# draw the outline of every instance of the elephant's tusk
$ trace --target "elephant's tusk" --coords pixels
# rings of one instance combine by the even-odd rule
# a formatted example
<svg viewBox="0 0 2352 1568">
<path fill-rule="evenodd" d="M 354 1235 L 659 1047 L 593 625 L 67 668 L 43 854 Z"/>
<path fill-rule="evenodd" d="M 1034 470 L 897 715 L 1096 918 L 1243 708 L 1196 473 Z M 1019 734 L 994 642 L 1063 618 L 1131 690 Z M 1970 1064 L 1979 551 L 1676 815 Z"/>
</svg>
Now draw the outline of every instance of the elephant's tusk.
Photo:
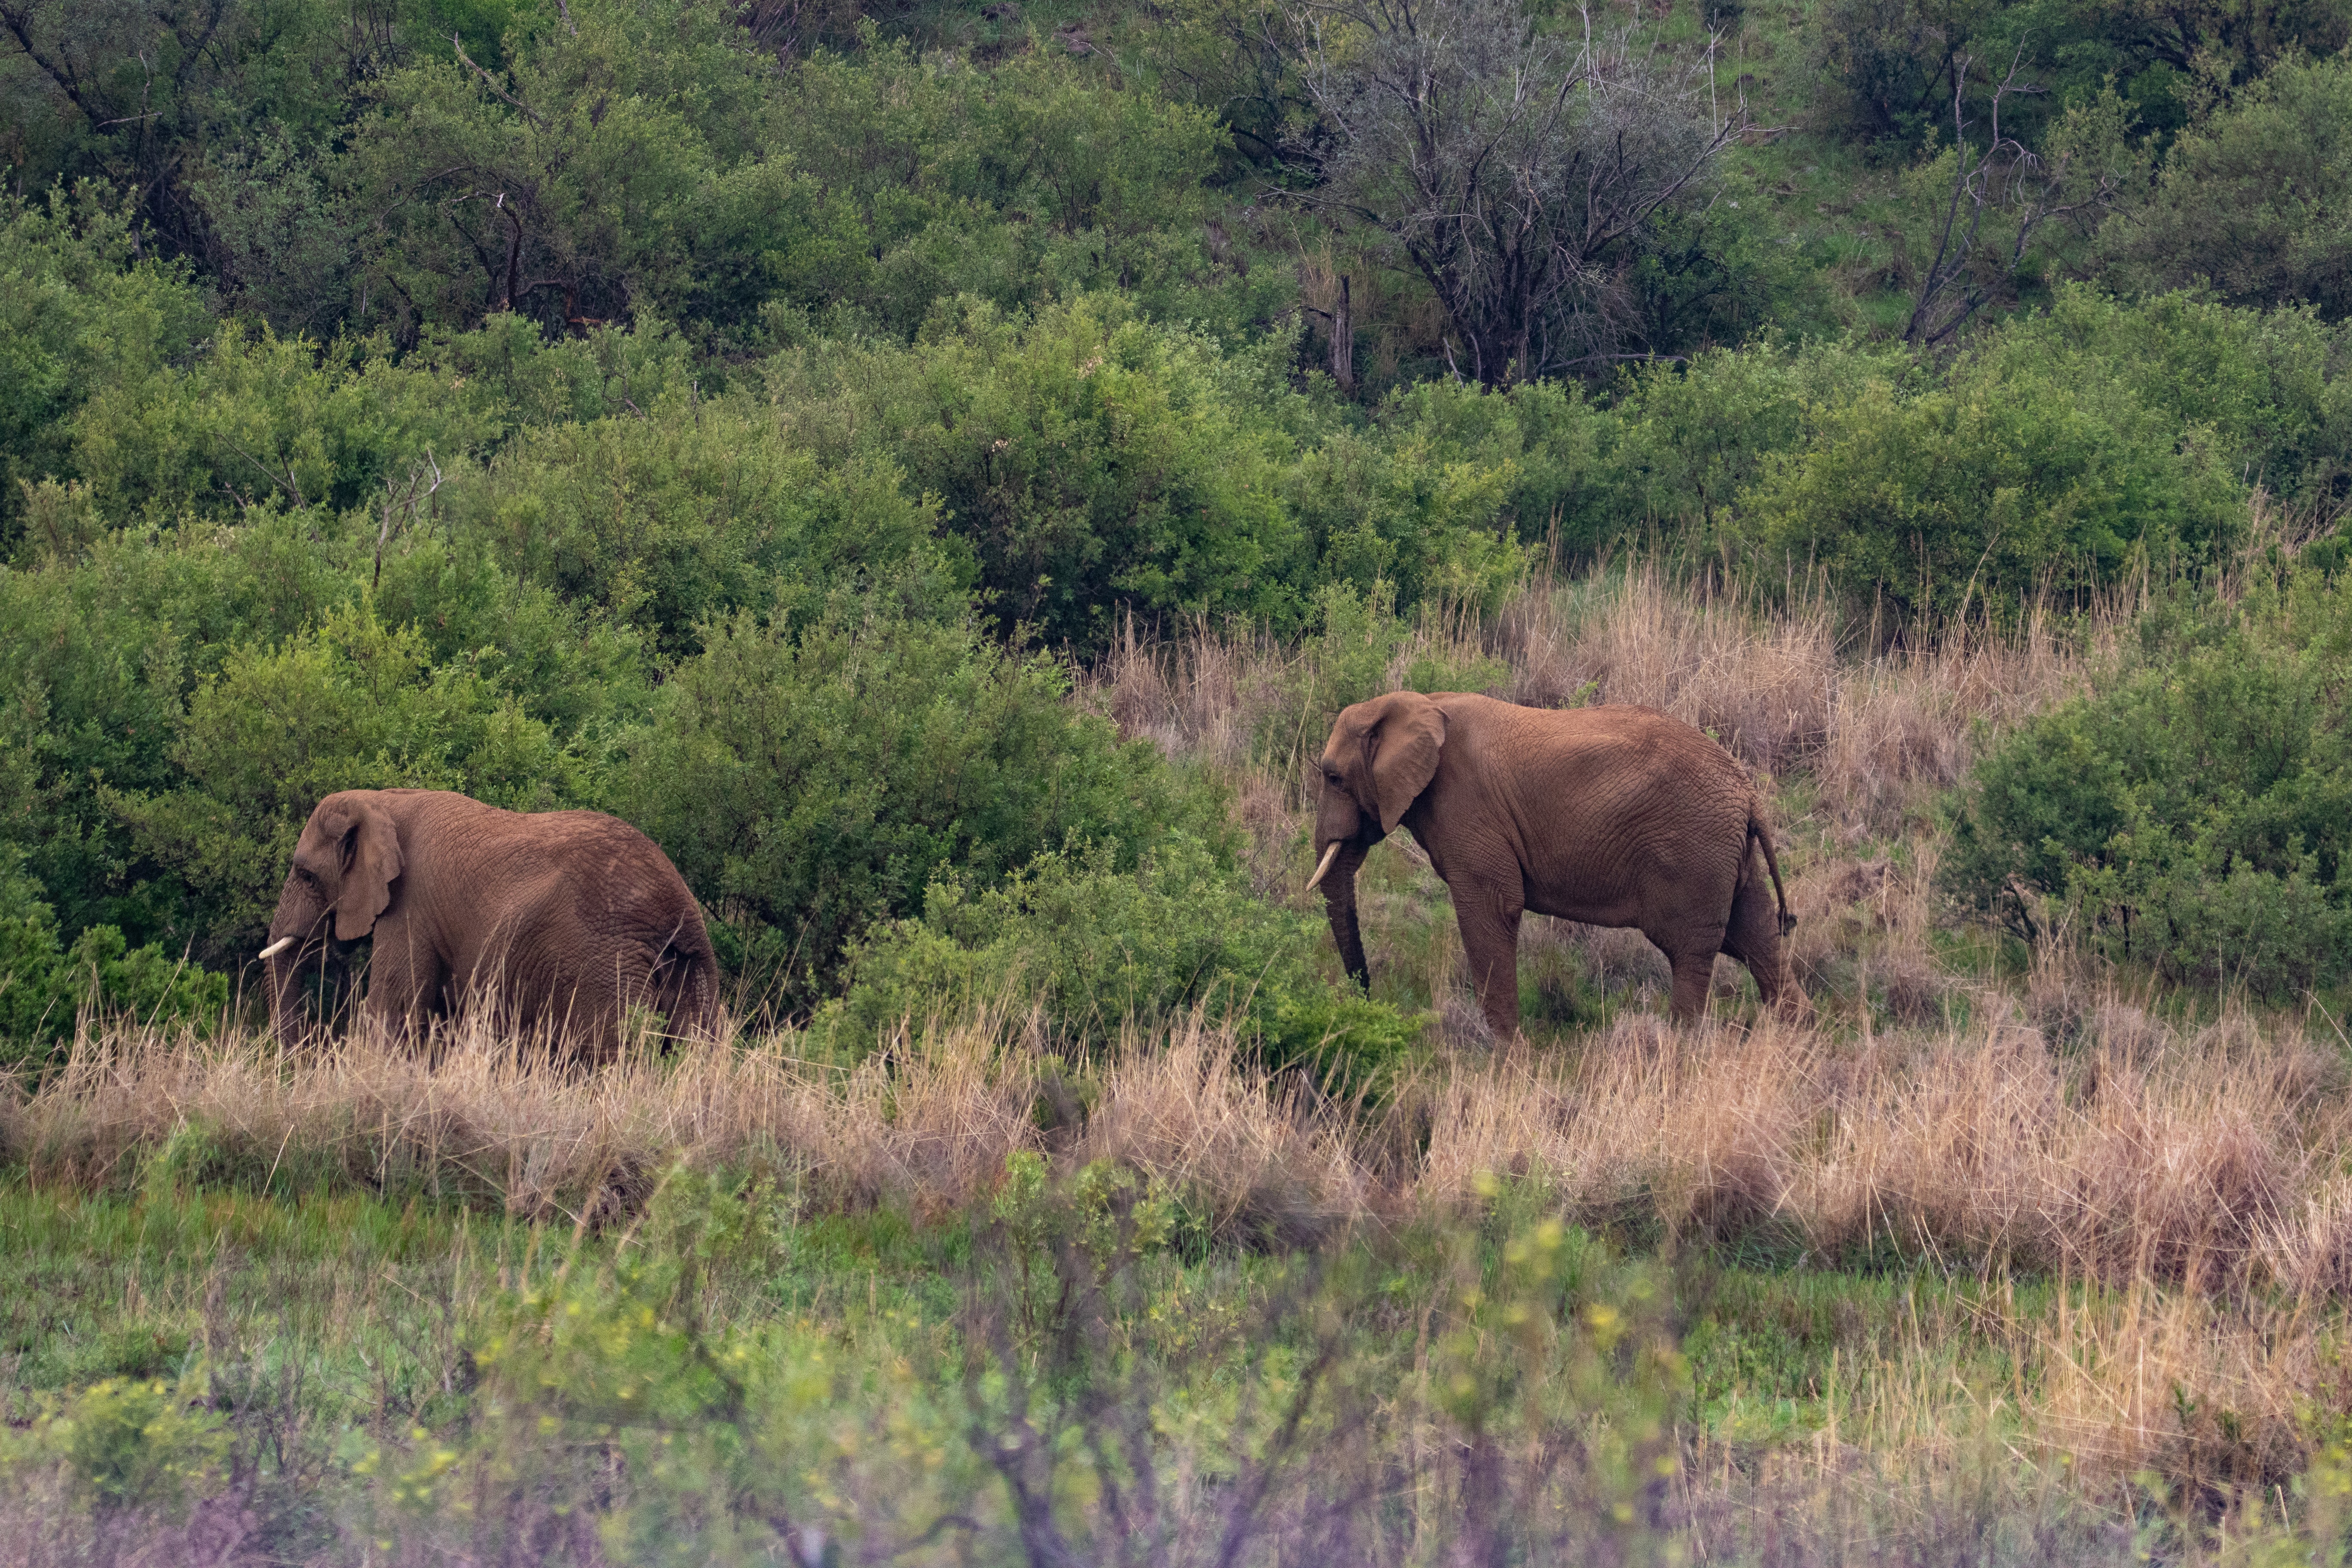
<svg viewBox="0 0 2352 1568">
<path fill-rule="evenodd" d="M 279 939 L 259 952 L 257 958 L 262 961 L 266 961 L 276 956 L 286 950 L 295 945 L 296 938 L 290 935 Z"/>
<path fill-rule="evenodd" d="M 1341 847 L 1339 842 L 1334 842 L 1325 851 L 1313 875 L 1306 886 L 1306 891 L 1313 891 L 1328 873 Z"/>
</svg>

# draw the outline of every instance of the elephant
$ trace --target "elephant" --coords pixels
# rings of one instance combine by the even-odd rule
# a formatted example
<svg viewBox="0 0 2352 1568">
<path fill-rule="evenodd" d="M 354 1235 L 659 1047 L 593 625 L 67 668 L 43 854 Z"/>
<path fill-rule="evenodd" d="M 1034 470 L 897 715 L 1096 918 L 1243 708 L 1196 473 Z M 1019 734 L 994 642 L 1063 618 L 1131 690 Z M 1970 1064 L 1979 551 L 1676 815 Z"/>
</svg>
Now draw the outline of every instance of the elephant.
<svg viewBox="0 0 2352 1568">
<path fill-rule="evenodd" d="M 268 969 L 273 1027 L 281 1043 L 295 1044 L 308 1033 L 297 985 L 300 970 L 373 937 L 361 1016 L 399 1037 L 411 1036 L 428 1019 L 488 1003 L 500 1026 L 554 1031 L 590 1061 L 616 1054 L 625 1011 L 638 1004 L 666 1015 L 671 1034 L 709 1033 L 718 1022 L 718 967 L 698 902 L 667 856 L 633 826 L 584 809 L 520 815 L 445 790 L 390 789 L 336 792 L 319 803 L 300 834 L 261 956 Z"/>
<path fill-rule="evenodd" d="M 1322 885 L 1333 934 L 1348 973 L 1368 989 L 1370 981 L 1357 918 L 1355 879 L 1367 852 L 1402 823 L 1448 886 L 1483 1014 L 1497 1038 L 1509 1039 L 1519 1027 L 1517 935 L 1526 910 L 1601 926 L 1639 928 L 1672 964 L 1672 1017 L 1685 1024 L 1702 1014 L 1718 951 L 1748 964 L 1766 1005 L 1801 1016 L 1806 998 L 1788 976 L 1782 943 L 1793 924 L 1763 805 L 1744 769 L 1704 732 L 1651 709 L 1612 705 L 1564 710 L 1535 710 L 1474 694 L 1396 692 L 1349 707 L 1339 715 L 1318 762 L 1322 779 L 1313 841 L 1320 858 L 1307 889 Z M 1769 897 L 1754 871 L 1757 847 L 1772 881 Z"/>
</svg>

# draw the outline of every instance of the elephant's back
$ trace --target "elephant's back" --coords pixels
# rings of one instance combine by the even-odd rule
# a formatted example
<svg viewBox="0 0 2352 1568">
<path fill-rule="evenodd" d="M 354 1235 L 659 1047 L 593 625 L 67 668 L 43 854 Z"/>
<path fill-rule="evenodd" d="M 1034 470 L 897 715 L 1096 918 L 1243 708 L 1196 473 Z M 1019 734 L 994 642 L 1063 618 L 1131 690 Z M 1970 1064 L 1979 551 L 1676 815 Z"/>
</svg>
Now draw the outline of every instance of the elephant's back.
<svg viewBox="0 0 2352 1568">
<path fill-rule="evenodd" d="M 1626 704 L 1610 704 L 1559 710 L 1526 710 L 1545 739 L 1605 763 L 1612 773 L 1670 779 L 1686 786 L 1717 785 L 1744 796 L 1751 785 L 1745 771 L 1720 743 L 1691 724 L 1653 708 Z"/>
<path fill-rule="evenodd" d="M 698 903 L 672 862 L 654 841 L 625 820 L 593 810 L 567 810 L 525 814 L 503 812 L 481 822 L 478 846 L 487 868 L 504 876 L 514 923 L 554 922 L 598 938 L 642 940 L 646 932 L 677 931 L 679 943 L 699 952 L 709 945 Z"/>
<path fill-rule="evenodd" d="M 532 820 L 545 823 L 550 838 L 565 846 L 564 863 L 572 868 L 572 879 L 634 915 L 697 905 L 683 879 L 660 847 L 640 830 L 621 818 L 593 811 L 578 810 L 538 815 Z"/>
</svg>

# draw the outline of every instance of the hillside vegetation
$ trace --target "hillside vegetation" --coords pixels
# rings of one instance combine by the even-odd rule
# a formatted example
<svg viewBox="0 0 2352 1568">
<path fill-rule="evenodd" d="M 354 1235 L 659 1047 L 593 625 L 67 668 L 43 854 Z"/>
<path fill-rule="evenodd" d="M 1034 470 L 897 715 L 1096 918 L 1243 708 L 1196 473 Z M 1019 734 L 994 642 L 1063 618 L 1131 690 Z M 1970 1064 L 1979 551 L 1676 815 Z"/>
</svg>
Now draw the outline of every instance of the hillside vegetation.
<svg viewBox="0 0 2352 1568">
<path fill-rule="evenodd" d="M 2352 1542 L 2352 7 L 2333 0 L 2130 7 L 2087 0 L 1805 0 L 1572 9 L 1539 0 L 1111 4 L 857 0 L 0 0 L 0 1557 L 28 1563 L 1743 1563 L 2341 1562 Z M 1667 1026 L 1664 963 L 1637 932 L 1528 921 L 1517 1040 L 1483 1026 L 1441 879 L 1402 833 L 1362 872 L 1370 994 L 1345 980 L 1308 877 L 1317 753 L 1342 707 L 1396 688 L 1661 708 L 1720 741 L 1771 804 L 1812 1023 L 1769 1019 L 1729 963 L 1701 1026 Z M 281 1051 L 253 963 L 303 821 L 329 792 L 395 784 L 617 814 L 656 839 L 702 901 L 728 984 L 724 1037 L 665 1049 L 652 1028 L 596 1072 L 475 1027 Z"/>
</svg>

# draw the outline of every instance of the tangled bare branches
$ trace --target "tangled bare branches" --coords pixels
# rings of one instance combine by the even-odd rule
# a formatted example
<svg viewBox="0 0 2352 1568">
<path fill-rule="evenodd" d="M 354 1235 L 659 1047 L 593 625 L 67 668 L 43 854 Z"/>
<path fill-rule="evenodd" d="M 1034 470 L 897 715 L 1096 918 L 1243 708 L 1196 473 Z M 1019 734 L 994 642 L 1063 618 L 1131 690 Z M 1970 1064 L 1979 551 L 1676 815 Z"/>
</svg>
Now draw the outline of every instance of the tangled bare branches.
<svg viewBox="0 0 2352 1568">
<path fill-rule="evenodd" d="M 1445 310 L 1455 372 L 1495 385 L 1622 355 L 1634 313 L 1626 275 L 1641 234 L 1662 211 L 1699 195 L 1718 154 L 1745 125 L 1740 105 L 1724 113 L 1712 92 L 1713 39 L 1703 57 L 1684 62 L 1642 42 L 1631 26 L 1597 28 L 1588 10 L 1577 32 L 1549 31 L 1512 0 L 1348 0 L 1295 8 L 1287 21 L 1318 122 L 1293 145 L 1317 178 L 1299 198 L 1375 237 L 1394 263 L 1423 278 Z"/>
</svg>

